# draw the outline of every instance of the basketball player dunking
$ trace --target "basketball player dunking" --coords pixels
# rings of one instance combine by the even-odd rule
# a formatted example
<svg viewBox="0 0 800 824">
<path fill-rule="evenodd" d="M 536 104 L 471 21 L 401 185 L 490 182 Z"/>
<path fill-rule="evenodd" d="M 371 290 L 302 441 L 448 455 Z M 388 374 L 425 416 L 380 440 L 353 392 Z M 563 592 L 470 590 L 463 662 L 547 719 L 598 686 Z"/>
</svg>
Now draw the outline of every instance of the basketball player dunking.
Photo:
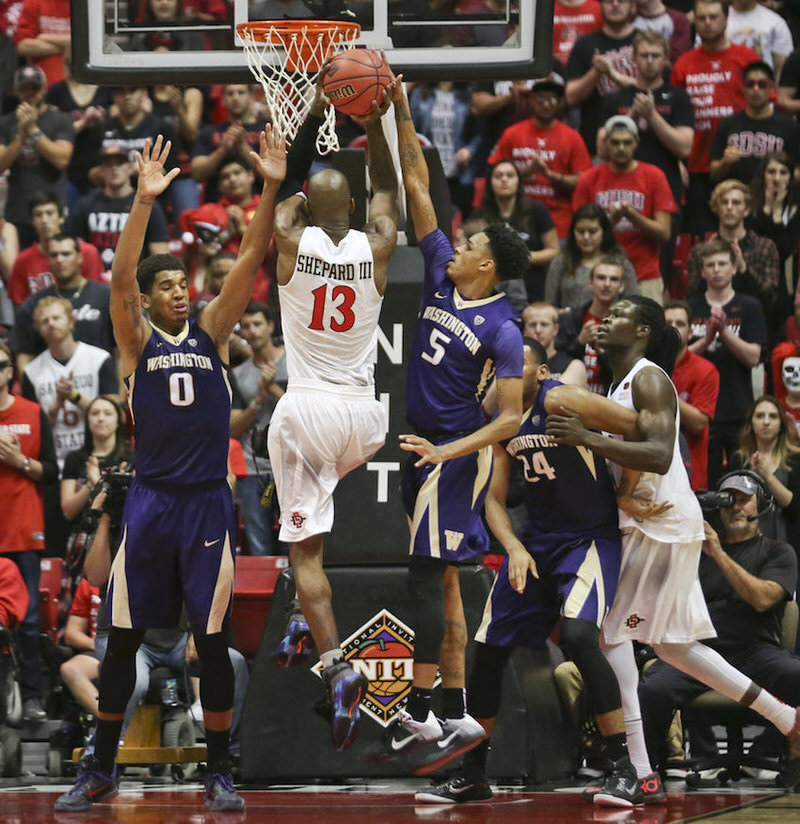
<svg viewBox="0 0 800 824">
<path fill-rule="evenodd" d="M 288 376 L 287 392 L 279 399 L 269 426 L 268 446 L 281 512 L 280 540 L 287 542 L 300 606 L 320 656 L 327 695 L 319 709 L 331 719 L 333 748 L 341 751 L 353 741 L 359 719 L 359 704 L 369 682 L 344 661 L 331 601 L 331 589 L 323 568 L 323 538 L 333 528 L 333 493 L 340 478 L 370 458 L 385 442 L 386 411 L 375 395 L 373 354 L 377 343 L 377 324 L 387 282 L 387 265 L 397 243 L 397 179 L 381 125 L 378 106 L 368 117 L 354 118 L 366 128 L 372 191 L 368 222 L 362 231 L 350 230 L 350 214 L 354 206 L 346 176 L 334 169 L 323 170 L 309 179 L 307 199 L 301 190 L 313 157 L 316 134 L 329 101 L 322 89 L 324 71 L 308 116 L 296 136 L 287 158 L 287 175 L 276 210 L 277 275 Z"/>
<path fill-rule="evenodd" d="M 658 657 L 728 697 L 755 710 L 790 738 L 790 777 L 792 785 L 800 778 L 800 711 L 781 702 L 733 667 L 716 651 L 698 640 L 716 636 L 698 580 L 698 566 L 704 534 L 702 513 L 690 486 L 677 444 L 678 420 L 677 393 L 665 369 L 671 369 L 679 344 L 676 333 L 666 323 L 662 307 L 648 298 L 636 296 L 615 303 L 598 329 L 598 342 L 612 367 L 614 382 L 609 397 L 637 413 L 640 442 L 621 441 L 588 431 L 574 412 L 549 416 L 546 431 L 560 443 L 587 447 L 616 464 L 619 475 L 622 467 L 641 472 L 634 491 L 638 500 L 673 506 L 656 508 L 657 514 L 643 518 L 619 510 L 623 551 L 622 566 L 614 604 L 603 627 L 604 650 L 620 682 L 631 760 L 648 764 L 637 694 L 638 676 L 631 641 L 636 640 L 652 645 Z M 561 387 L 563 405 L 568 406 L 570 387 Z"/>
<path fill-rule="evenodd" d="M 171 145 L 159 136 L 150 152 L 149 142 L 137 159 L 139 173 L 136 196 L 117 246 L 112 268 L 111 315 L 124 371 L 135 432 L 137 472 L 126 499 L 121 528 L 121 542 L 111 570 L 107 598 L 112 620 L 107 652 L 100 669 L 99 702 L 95 752 L 84 764 L 73 788 L 56 801 L 56 811 L 80 811 L 117 793 L 115 758 L 125 709 L 135 683 L 135 656 L 146 629 L 176 626 L 185 602 L 201 664 L 201 692 L 208 752 L 206 802 L 213 811 L 242 811 L 246 805 L 234 789 L 227 757 L 235 681 L 223 629 L 232 596 L 236 519 L 227 473 L 231 393 L 228 378 L 228 340 L 248 301 L 272 233 L 274 199 L 285 173 L 286 156 L 283 138 L 268 126 L 260 141 L 260 153 L 250 152 L 251 161 L 265 180 L 258 208 L 244 235 L 237 259 L 218 295 L 197 320 L 189 318 L 188 277 L 180 260 L 170 255 L 156 255 L 139 262 L 152 204 L 179 172 L 163 170 Z"/>
</svg>

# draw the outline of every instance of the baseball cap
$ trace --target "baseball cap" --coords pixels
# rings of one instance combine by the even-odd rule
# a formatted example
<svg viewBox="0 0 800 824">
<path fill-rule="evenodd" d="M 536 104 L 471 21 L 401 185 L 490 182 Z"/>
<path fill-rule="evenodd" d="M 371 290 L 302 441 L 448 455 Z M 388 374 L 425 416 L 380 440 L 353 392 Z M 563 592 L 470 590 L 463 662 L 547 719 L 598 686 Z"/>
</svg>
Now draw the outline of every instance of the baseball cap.
<svg viewBox="0 0 800 824">
<path fill-rule="evenodd" d="M 119 143 L 111 141 L 104 141 L 99 156 L 100 158 L 121 156 L 128 160 L 130 155 L 128 150 L 122 147 Z"/>
<path fill-rule="evenodd" d="M 552 90 L 563 95 L 565 90 L 565 82 L 562 76 L 556 73 L 551 73 L 545 77 L 532 80 L 529 88 L 531 92 L 543 90 Z"/>
<path fill-rule="evenodd" d="M 624 115 L 616 115 L 611 117 L 604 123 L 604 128 L 607 135 L 614 131 L 627 131 L 639 138 L 639 131 L 637 126 L 633 119 Z"/>
<path fill-rule="evenodd" d="M 46 83 L 45 73 L 39 67 L 33 66 L 22 66 L 15 71 L 13 82 L 14 87 L 19 87 L 25 85 L 35 85 L 42 88 Z"/>
<path fill-rule="evenodd" d="M 752 478 L 743 474 L 736 474 L 724 480 L 719 487 L 719 491 L 730 490 L 738 491 L 747 495 L 756 495 L 758 492 L 758 483 Z"/>
</svg>

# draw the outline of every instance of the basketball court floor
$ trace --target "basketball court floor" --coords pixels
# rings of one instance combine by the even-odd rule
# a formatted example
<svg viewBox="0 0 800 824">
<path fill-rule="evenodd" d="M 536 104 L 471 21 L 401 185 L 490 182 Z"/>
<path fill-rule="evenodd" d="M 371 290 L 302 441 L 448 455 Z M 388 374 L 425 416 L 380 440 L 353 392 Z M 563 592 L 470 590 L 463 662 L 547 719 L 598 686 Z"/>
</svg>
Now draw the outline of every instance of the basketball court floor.
<svg viewBox="0 0 800 824">
<path fill-rule="evenodd" d="M 86 813 L 53 813 L 53 800 L 70 785 L 17 782 L 0 787 L 0 820 L 5 824 L 45 824 L 49 822 L 80 822 L 126 824 L 231 824 L 241 822 L 280 824 L 424 824 L 456 824 L 576 824 L 580 822 L 628 822 L 632 824 L 673 824 L 714 820 L 714 824 L 789 824 L 800 821 L 800 796 L 742 781 L 728 788 L 686 791 L 682 782 L 668 784 L 668 803 L 629 810 L 595 807 L 582 801 L 578 786 L 537 791 L 519 787 L 498 786 L 493 801 L 456 805 L 414 804 L 413 791 L 427 784 L 421 781 L 378 781 L 331 785 L 276 785 L 265 789 L 245 788 L 241 791 L 247 803 L 246 813 L 211 813 L 204 806 L 200 784 L 180 785 L 123 779 L 120 795 L 110 802 L 98 804 Z"/>
</svg>

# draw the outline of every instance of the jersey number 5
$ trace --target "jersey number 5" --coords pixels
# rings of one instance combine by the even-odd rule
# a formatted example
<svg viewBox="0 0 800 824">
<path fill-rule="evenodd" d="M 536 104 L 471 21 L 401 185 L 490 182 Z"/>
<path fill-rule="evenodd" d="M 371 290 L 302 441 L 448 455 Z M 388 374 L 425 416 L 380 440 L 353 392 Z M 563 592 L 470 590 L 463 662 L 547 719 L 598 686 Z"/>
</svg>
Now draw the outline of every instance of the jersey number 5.
<svg viewBox="0 0 800 824">
<path fill-rule="evenodd" d="M 336 285 L 331 291 L 331 301 L 341 301 L 332 308 L 341 315 L 341 319 L 330 315 L 329 320 L 329 328 L 335 332 L 343 332 L 351 329 L 355 322 L 355 316 L 352 309 L 356 296 L 355 292 L 352 287 L 344 285 Z M 325 308 L 327 301 L 328 284 L 325 284 L 312 291 L 314 301 L 312 319 L 308 329 L 321 331 L 325 329 L 324 322 Z"/>
<path fill-rule="evenodd" d="M 451 341 L 451 337 L 443 333 L 440 329 L 434 328 L 431 332 L 429 338 L 429 344 L 432 350 L 432 353 L 425 351 L 421 353 L 421 357 L 435 366 L 439 364 L 445 354 L 445 348 L 443 344 L 447 344 Z"/>
</svg>

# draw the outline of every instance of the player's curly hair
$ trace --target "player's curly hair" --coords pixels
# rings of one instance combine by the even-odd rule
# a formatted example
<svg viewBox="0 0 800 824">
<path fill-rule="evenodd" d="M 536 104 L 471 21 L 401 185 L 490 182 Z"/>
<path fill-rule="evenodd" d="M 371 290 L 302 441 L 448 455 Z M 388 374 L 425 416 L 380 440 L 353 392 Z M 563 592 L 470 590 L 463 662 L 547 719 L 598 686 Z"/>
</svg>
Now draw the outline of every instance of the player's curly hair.
<svg viewBox="0 0 800 824">
<path fill-rule="evenodd" d="M 645 357 L 657 364 L 668 374 L 672 372 L 680 346 L 680 338 L 676 330 L 666 322 L 664 310 L 655 300 L 639 295 L 626 298 L 636 306 L 637 317 L 639 322 L 650 327 L 650 335 L 645 353 Z"/>
<path fill-rule="evenodd" d="M 139 263 L 137 270 L 137 280 L 141 294 L 150 294 L 156 276 L 159 272 L 166 271 L 174 271 L 178 270 L 186 273 L 186 269 L 182 261 L 174 255 L 168 254 L 156 254 L 146 258 Z"/>
<path fill-rule="evenodd" d="M 530 254 L 525 242 L 515 229 L 505 224 L 499 223 L 491 223 L 485 229 L 493 259 L 495 260 L 498 281 L 504 281 L 523 278 L 529 267 Z"/>
</svg>

